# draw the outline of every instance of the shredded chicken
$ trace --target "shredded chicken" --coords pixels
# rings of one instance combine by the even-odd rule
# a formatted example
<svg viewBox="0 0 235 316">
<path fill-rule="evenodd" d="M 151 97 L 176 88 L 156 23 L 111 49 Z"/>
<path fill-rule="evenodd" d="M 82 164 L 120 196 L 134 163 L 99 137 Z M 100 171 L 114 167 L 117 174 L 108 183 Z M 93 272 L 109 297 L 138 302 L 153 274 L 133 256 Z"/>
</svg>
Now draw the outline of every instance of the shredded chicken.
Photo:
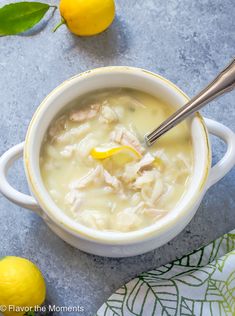
<svg viewBox="0 0 235 316">
<path fill-rule="evenodd" d="M 165 215 L 165 214 L 169 211 L 160 209 L 152 208 L 144 208 L 142 212 L 142 214 L 146 214 L 147 216 L 152 217 L 156 219 L 157 218 L 159 218 Z"/>
<path fill-rule="evenodd" d="M 136 214 L 130 214 L 122 212 L 121 212 L 116 216 L 115 225 L 115 229 L 119 230 L 117 231 L 127 232 L 138 228 L 141 224 L 141 218 Z"/>
<path fill-rule="evenodd" d="M 157 178 L 153 187 L 153 190 L 151 195 L 150 200 L 149 202 L 153 204 L 156 203 L 156 202 L 160 197 L 162 195 L 163 191 L 164 188 L 162 179 L 160 177 L 158 178 Z"/>
<path fill-rule="evenodd" d="M 78 122 L 82 122 L 93 118 L 98 114 L 101 105 L 98 103 L 94 103 L 96 104 L 93 104 L 84 109 L 77 110 L 70 113 L 69 118 L 71 121 Z"/>
<path fill-rule="evenodd" d="M 99 164 L 96 168 L 92 168 L 86 175 L 81 178 L 70 183 L 69 187 L 71 188 L 69 189 L 80 189 L 84 188 L 90 184 L 90 183 L 95 182 L 101 178 L 102 168 Z"/>
<path fill-rule="evenodd" d="M 149 184 L 154 182 L 159 175 L 160 174 L 156 171 L 158 170 L 147 170 L 149 171 L 144 171 L 142 175 L 139 176 L 133 184 L 134 187 L 138 188 L 142 188 L 144 185 Z"/>
<path fill-rule="evenodd" d="M 163 183 L 163 182 L 161 178 L 157 178 L 153 186 L 147 185 L 143 186 L 141 190 L 141 194 L 143 198 L 147 205 L 152 206 L 153 206 L 163 193 L 163 188 L 164 190 Z"/>
<path fill-rule="evenodd" d="M 109 186 L 112 188 L 116 189 L 120 189 L 121 184 L 119 180 L 114 176 L 113 176 L 106 170 L 100 165 L 97 166 L 97 167 L 90 170 L 86 175 L 79 179 L 74 181 L 69 185 L 70 189 L 82 189 L 86 187 L 92 183 L 100 183 L 104 182 Z"/>
<path fill-rule="evenodd" d="M 78 153 L 80 157 L 87 158 L 90 154 L 91 149 L 95 147 L 98 143 L 96 139 L 94 138 L 94 134 L 92 133 L 88 133 L 79 143 L 77 149 Z"/>
<path fill-rule="evenodd" d="M 129 182 L 136 179 L 140 170 L 151 165 L 154 160 L 154 158 L 150 153 L 146 153 L 140 161 L 136 163 L 132 163 L 126 164 L 125 169 L 125 170 L 122 177 L 124 181 Z"/>
<path fill-rule="evenodd" d="M 49 129 L 48 133 L 50 137 L 54 138 L 57 135 L 63 130 L 65 129 L 66 119 L 66 115 L 64 115 L 62 116 L 55 121 Z"/>
<path fill-rule="evenodd" d="M 76 139 L 84 135 L 90 131 L 91 127 L 89 123 L 84 123 L 77 127 L 71 129 L 62 134 L 57 137 L 56 136 L 56 141 L 60 143 L 64 143 L 71 142 L 71 137 L 76 137 Z"/>
<path fill-rule="evenodd" d="M 142 202 L 137 205 L 137 206 L 129 208 L 127 208 L 120 212 L 116 215 L 115 224 L 116 222 L 116 228 L 120 231 L 126 232 L 137 228 L 141 225 L 141 217 L 138 215 L 138 211 L 143 207 L 144 203 Z"/>
<path fill-rule="evenodd" d="M 96 210 L 91 210 L 87 209 L 89 210 L 85 210 L 79 214 L 79 220 L 85 225 L 91 228 L 102 230 L 103 230 L 107 227 L 108 223 L 108 215 L 101 212 L 102 211 Z"/>
<path fill-rule="evenodd" d="M 118 121 L 118 116 L 114 109 L 111 108 L 107 103 L 108 102 L 104 102 L 104 103 L 101 108 L 100 121 L 108 124 L 113 123 Z"/>
<path fill-rule="evenodd" d="M 65 146 L 63 150 L 60 151 L 60 155 L 66 158 L 70 158 L 75 152 L 82 158 L 87 158 L 90 154 L 91 149 L 97 145 L 97 141 L 94 139 L 93 134 L 94 133 L 88 133 L 79 143 L 75 143 L 70 145 Z"/>
<path fill-rule="evenodd" d="M 131 205 L 133 205 L 133 206 L 138 204 L 142 199 L 140 192 L 137 192 L 133 194 L 130 200 Z"/>
<path fill-rule="evenodd" d="M 119 189 L 121 184 L 119 180 L 114 176 L 111 175 L 107 170 L 103 169 L 104 180 L 107 184 L 116 189 Z"/>
<path fill-rule="evenodd" d="M 123 211 L 126 213 L 131 214 L 137 213 L 144 207 L 145 203 L 142 201 L 140 202 L 135 206 L 127 208 Z"/>
<path fill-rule="evenodd" d="M 139 165 L 139 169 L 146 167 L 150 165 L 151 165 L 154 160 L 154 158 L 150 153 L 146 153 L 143 157 L 139 162 L 138 165 Z"/>
<path fill-rule="evenodd" d="M 120 120 L 124 117 L 125 112 L 122 106 L 121 106 L 115 105 L 117 106 L 113 106 L 113 108 L 118 117 L 119 121 Z"/>
<path fill-rule="evenodd" d="M 137 137 L 125 128 L 126 127 L 120 126 L 116 126 L 116 127 L 114 130 L 111 134 L 111 140 L 117 143 L 120 143 L 121 145 L 133 147 L 136 151 L 140 153 L 140 154 L 144 152 L 145 150 L 140 143 Z"/>
<path fill-rule="evenodd" d="M 84 197 L 83 193 L 78 191 L 74 189 L 73 189 L 66 194 L 65 199 L 65 203 L 70 205 L 71 206 L 71 210 L 73 213 L 77 213 L 83 202 Z"/>
</svg>

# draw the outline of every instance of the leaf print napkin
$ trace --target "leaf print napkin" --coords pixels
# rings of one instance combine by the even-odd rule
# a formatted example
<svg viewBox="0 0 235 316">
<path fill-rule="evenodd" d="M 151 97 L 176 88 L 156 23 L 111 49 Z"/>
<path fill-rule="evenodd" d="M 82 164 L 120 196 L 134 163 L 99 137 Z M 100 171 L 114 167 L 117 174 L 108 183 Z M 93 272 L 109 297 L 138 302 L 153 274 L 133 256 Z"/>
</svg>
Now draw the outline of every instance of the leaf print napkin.
<svg viewBox="0 0 235 316">
<path fill-rule="evenodd" d="M 109 298 L 101 307 L 97 312 L 96 316 L 162 316 L 224 316 L 235 316 L 235 230 L 205 246 L 178 260 L 151 271 L 143 273 L 128 283 L 124 285 L 113 294 Z"/>
</svg>

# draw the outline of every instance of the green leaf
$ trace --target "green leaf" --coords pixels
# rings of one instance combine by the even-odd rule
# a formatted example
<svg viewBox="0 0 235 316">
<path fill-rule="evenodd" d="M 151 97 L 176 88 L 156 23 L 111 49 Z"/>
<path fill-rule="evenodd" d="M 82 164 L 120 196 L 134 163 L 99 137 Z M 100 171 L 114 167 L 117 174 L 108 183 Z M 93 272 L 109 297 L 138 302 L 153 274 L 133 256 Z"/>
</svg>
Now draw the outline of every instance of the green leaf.
<svg viewBox="0 0 235 316">
<path fill-rule="evenodd" d="M 47 4 L 43 3 L 35 2 L 18 2 L 20 3 L 15 3 L 3 6 L 0 10 L 0 36 L 9 35 L 13 35 L 21 33 L 28 30 L 40 21 L 51 6 Z"/>
</svg>

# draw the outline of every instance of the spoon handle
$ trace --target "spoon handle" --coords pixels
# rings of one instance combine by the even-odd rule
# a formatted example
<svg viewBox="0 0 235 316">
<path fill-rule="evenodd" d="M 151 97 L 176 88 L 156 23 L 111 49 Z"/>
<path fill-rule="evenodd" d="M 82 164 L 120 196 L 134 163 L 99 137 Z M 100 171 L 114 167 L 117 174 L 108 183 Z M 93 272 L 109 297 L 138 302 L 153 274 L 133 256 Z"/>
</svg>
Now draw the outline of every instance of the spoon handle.
<svg viewBox="0 0 235 316">
<path fill-rule="evenodd" d="M 148 146 L 150 146 L 155 143 L 158 138 L 192 114 L 200 109 L 205 105 L 214 99 L 223 94 L 233 90 L 235 87 L 235 58 L 210 84 L 182 107 L 173 114 L 167 119 L 157 128 L 153 131 L 145 136 L 145 140 Z"/>
</svg>

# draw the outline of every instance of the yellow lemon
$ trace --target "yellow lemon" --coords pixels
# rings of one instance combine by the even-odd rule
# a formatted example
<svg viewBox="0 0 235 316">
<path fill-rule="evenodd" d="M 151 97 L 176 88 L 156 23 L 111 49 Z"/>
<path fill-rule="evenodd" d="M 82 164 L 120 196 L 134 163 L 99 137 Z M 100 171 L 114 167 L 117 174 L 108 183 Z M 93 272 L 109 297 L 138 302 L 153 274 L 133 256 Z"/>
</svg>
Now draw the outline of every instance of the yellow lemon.
<svg viewBox="0 0 235 316">
<path fill-rule="evenodd" d="M 65 23 L 71 32 L 77 35 L 82 36 L 88 36 L 95 35 L 102 32 L 110 26 L 114 19 L 115 15 L 115 5 L 114 0 L 61 0 L 59 8 L 62 17 L 62 21 L 55 29 L 55 30 L 61 25 Z"/>
<path fill-rule="evenodd" d="M 18 316 L 26 314 L 22 309 L 41 305 L 44 302 L 46 294 L 46 285 L 43 277 L 41 273 L 37 267 L 33 263 L 26 259 L 18 257 L 11 256 L 7 256 L 0 259 L 0 305 L 6 306 L 7 309 L 4 313 L 4 315 L 13 316 Z M 13 304 L 15 311 L 8 310 Z"/>
<path fill-rule="evenodd" d="M 126 156 L 137 158 L 141 158 L 141 154 L 138 152 L 133 148 L 129 146 L 119 146 L 109 147 L 103 146 L 101 147 L 96 147 L 91 150 L 91 156 L 96 159 L 102 160 L 108 158 L 109 158 L 120 153 L 124 154 Z"/>
</svg>

